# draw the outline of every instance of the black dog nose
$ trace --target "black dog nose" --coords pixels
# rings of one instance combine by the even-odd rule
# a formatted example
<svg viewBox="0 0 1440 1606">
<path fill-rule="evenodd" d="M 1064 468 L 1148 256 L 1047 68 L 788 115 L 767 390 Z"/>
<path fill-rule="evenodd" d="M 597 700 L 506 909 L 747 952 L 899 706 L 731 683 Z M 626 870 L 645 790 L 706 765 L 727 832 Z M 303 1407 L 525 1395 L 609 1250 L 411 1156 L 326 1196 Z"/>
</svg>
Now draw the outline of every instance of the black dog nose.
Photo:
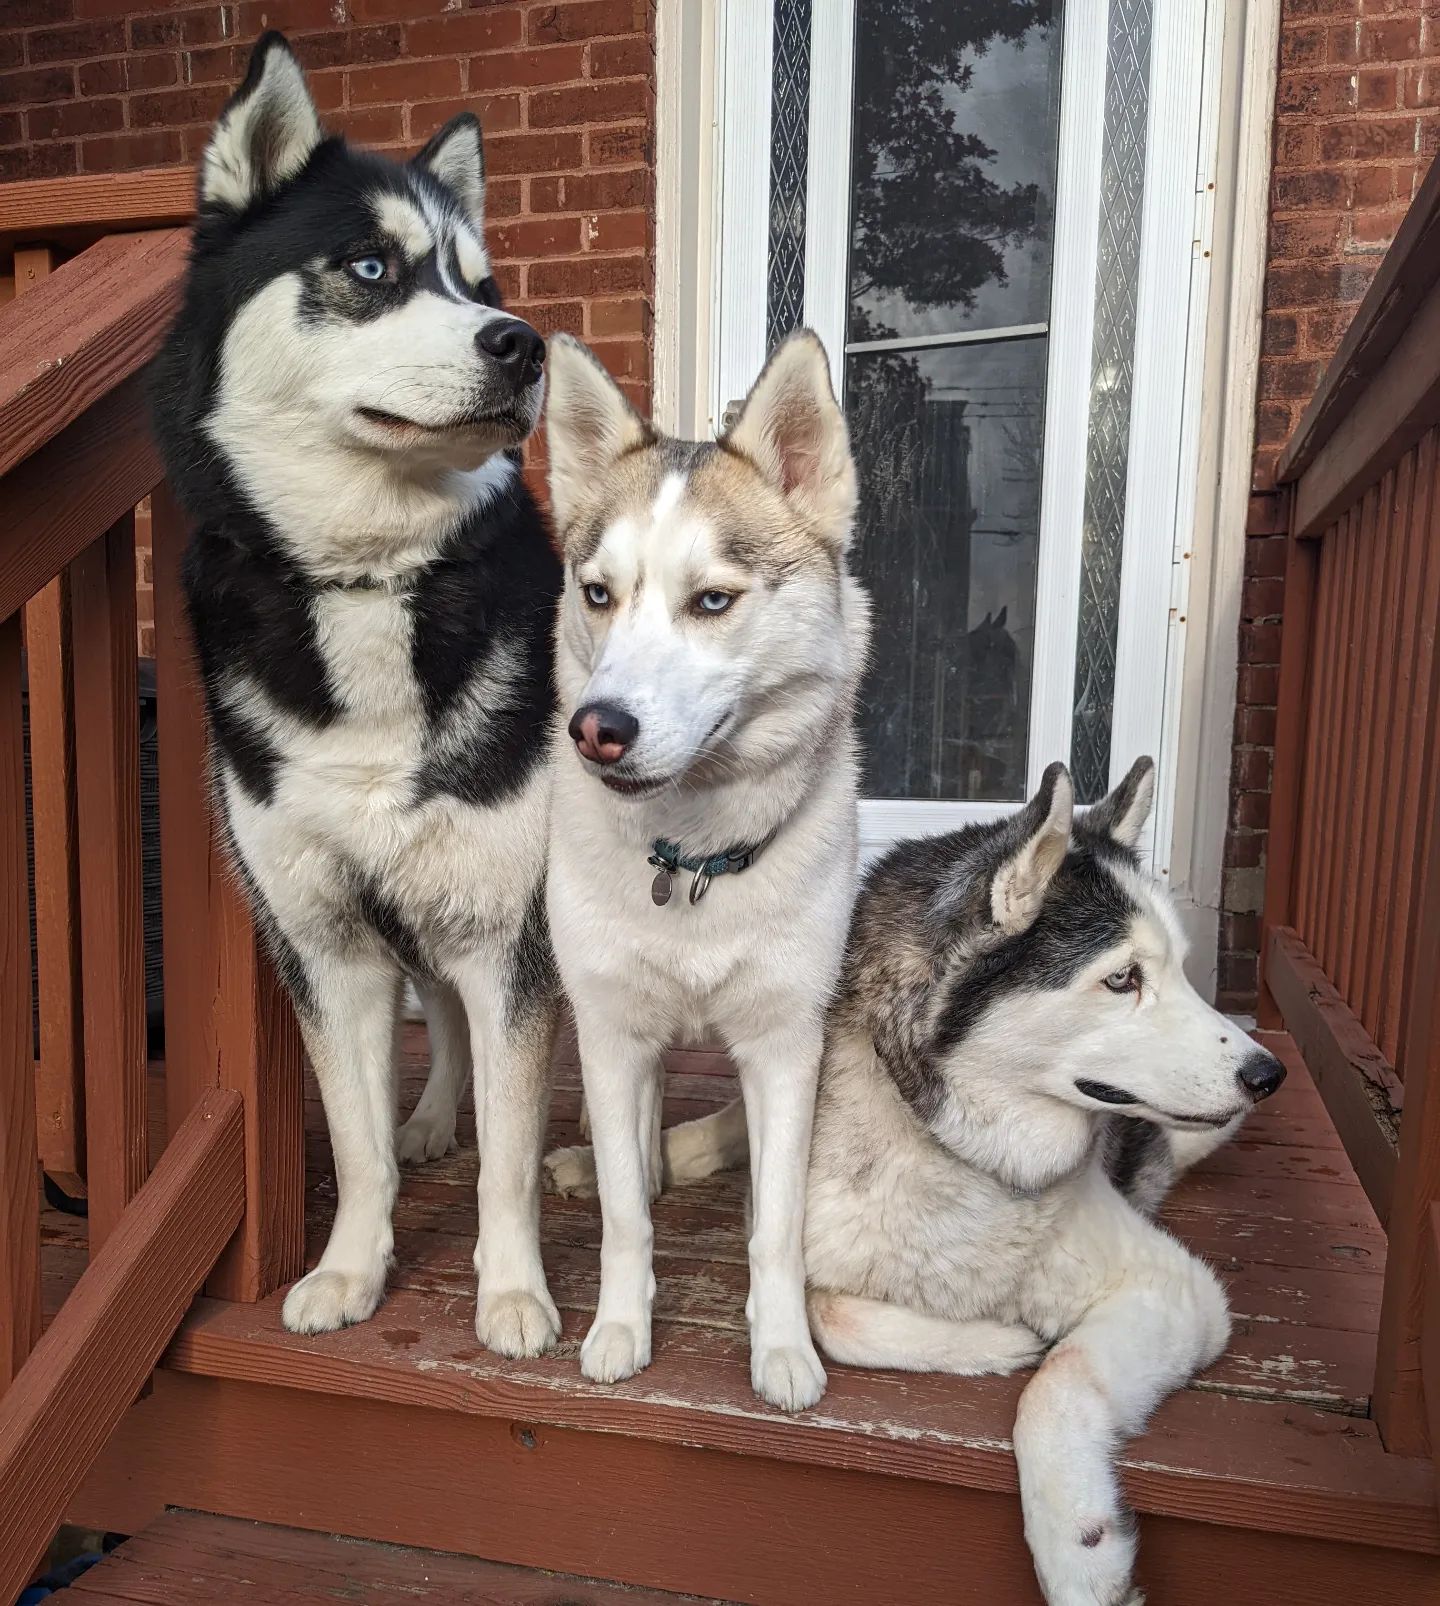
<svg viewBox="0 0 1440 1606">
<path fill-rule="evenodd" d="M 584 757 L 603 765 L 614 763 L 622 757 L 639 733 L 639 721 L 625 709 L 610 704 L 596 703 L 578 709 L 569 723 L 568 732 Z"/>
<path fill-rule="evenodd" d="M 531 326 L 519 319 L 507 317 L 488 320 L 476 335 L 477 345 L 482 353 L 496 361 L 506 372 L 518 389 L 529 385 L 539 378 L 543 367 L 545 351 L 544 340 Z"/>
<path fill-rule="evenodd" d="M 1256 1103 L 1270 1097 L 1282 1084 L 1286 1075 L 1285 1068 L 1277 1058 L 1263 1049 L 1256 1049 L 1250 1053 L 1240 1066 L 1237 1073 L 1238 1078 L 1246 1092 Z"/>
</svg>

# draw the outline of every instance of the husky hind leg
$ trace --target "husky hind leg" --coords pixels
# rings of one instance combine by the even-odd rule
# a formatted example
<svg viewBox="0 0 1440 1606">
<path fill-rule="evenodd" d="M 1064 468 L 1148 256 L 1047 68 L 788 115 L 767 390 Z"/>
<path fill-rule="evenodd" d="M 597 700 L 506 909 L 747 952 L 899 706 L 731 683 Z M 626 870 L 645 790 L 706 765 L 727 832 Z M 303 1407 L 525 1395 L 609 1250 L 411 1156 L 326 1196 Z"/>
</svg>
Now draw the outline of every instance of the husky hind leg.
<svg viewBox="0 0 1440 1606">
<path fill-rule="evenodd" d="M 381 1301 L 393 1247 L 392 1215 L 398 1179 L 395 1151 L 394 1029 L 401 979 L 397 966 L 377 956 L 339 960 L 330 954 L 313 966 L 313 1007 L 300 1010 L 303 1039 L 321 1091 L 333 1151 L 338 1199 L 331 1233 L 317 1268 L 294 1285 L 284 1301 L 282 1320 L 289 1331 L 323 1333 L 370 1318 Z"/>
<path fill-rule="evenodd" d="M 660 1187 L 651 1182 L 650 1195 L 652 1202 L 663 1188 L 699 1181 L 716 1173 L 739 1168 L 746 1163 L 749 1150 L 743 1103 L 738 1098 L 719 1110 L 663 1130 L 660 1135 Z M 546 1190 L 561 1196 L 593 1197 L 596 1192 L 594 1149 L 586 1145 L 556 1149 L 545 1158 Z"/>
<path fill-rule="evenodd" d="M 1222 1351 L 1230 1330 L 1224 1297 L 1211 1271 L 1162 1233 L 1135 1218 L 1147 1241 L 1111 1246 L 1118 1264 L 1129 1259 L 1136 1270 L 1064 1334 L 1021 1396 L 1014 1435 L 1027 1537 L 1048 1606 L 1138 1606 L 1144 1598 L 1133 1588 L 1132 1574 L 1137 1544 L 1135 1522 L 1124 1501 L 1112 1460 L 1118 1442 L 1140 1432 L 1158 1403 Z"/>
<path fill-rule="evenodd" d="M 743 1102 L 737 1099 L 721 1109 L 664 1130 L 661 1145 L 663 1179 L 666 1186 L 695 1182 L 722 1171 L 737 1169 L 746 1163 L 749 1155 L 749 1142 Z"/>
<path fill-rule="evenodd" d="M 969 1375 L 1006 1375 L 1035 1363 L 1044 1352 L 1045 1342 L 1026 1326 L 989 1320 L 953 1321 L 892 1303 L 849 1294 L 811 1289 L 807 1301 L 812 1334 L 826 1356 L 839 1364 L 876 1368 Z"/>
<path fill-rule="evenodd" d="M 443 1157 L 455 1148 L 456 1112 L 464 1083 L 472 1068 L 469 1027 L 462 1002 L 456 990 L 441 982 L 415 980 L 414 986 L 424 1010 L 431 1061 L 425 1087 L 410 1117 L 396 1132 L 397 1154 L 402 1165 Z M 477 1101 L 477 1150 L 483 1149 L 483 1099 Z"/>
</svg>

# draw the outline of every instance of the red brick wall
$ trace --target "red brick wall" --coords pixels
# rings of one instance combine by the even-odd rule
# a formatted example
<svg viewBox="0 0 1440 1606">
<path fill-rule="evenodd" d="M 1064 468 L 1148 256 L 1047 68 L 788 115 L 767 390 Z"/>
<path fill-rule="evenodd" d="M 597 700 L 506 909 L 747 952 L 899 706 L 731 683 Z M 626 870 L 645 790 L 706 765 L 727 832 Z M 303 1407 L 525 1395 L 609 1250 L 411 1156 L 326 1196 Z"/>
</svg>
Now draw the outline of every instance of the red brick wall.
<svg viewBox="0 0 1440 1606">
<path fill-rule="evenodd" d="M 653 264 L 654 0 L 574 0 L 558 4 L 444 0 L 213 0 L 206 4 L 148 0 L 0 0 L 0 180 L 112 171 L 196 160 L 211 122 L 243 71 L 248 48 L 266 26 L 285 29 L 307 70 L 326 124 L 363 143 L 407 154 L 460 109 L 475 109 L 485 128 L 490 245 L 508 304 L 546 333 L 562 328 L 586 338 L 642 409 L 649 405 Z M 142 547 L 140 607 L 149 609 L 146 554 Z"/>
<path fill-rule="evenodd" d="M 1247 1009 L 1254 1001 L 1283 605 L 1284 505 L 1274 488 L 1274 465 L 1382 257 L 1440 141 L 1440 4 L 1429 0 L 1284 0 L 1274 136 L 1274 160 L 1253 488 L 1247 534 L 1231 803 L 1220 936 L 1219 989 L 1223 1006 Z"/>
</svg>

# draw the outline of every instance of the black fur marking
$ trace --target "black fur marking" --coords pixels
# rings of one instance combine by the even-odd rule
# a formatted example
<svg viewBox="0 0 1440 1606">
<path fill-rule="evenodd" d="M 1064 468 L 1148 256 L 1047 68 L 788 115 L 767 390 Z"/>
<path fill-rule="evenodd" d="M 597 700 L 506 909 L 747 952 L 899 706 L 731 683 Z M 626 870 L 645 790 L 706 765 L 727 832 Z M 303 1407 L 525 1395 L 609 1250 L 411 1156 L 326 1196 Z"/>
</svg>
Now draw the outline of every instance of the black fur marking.
<svg viewBox="0 0 1440 1606">
<path fill-rule="evenodd" d="M 236 850 L 227 825 L 222 825 L 229 859 L 246 891 L 261 941 L 301 1020 L 307 1022 L 315 1020 L 318 1012 L 314 991 L 300 955 L 281 930 L 243 861 Z"/>
<path fill-rule="evenodd" d="M 560 994 L 560 983 L 549 932 L 543 881 L 532 893 L 521 928 L 511 952 L 506 1013 L 507 1025 L 512 1028 L 523 1023 Z"/>
<path fill-rule="evenodd" d="M 212 723 L 217 747 L 224 755 L 242 790 L 251 802 L 268 805 L 273 799 L 279 755 L 271 741 L 257 725 L 241 713 L 220 704 L 212 708 Z"/>
<path fill-rule="evenodd" d="M 1106 1135 L 1104 1153 L 1106 1169 L 1112 1183 L 1121 1194 L 1135 1202 L 1139 1184 L 1145 1172 L 1155 1166 L 1170 1167 L 1168 1141 L 1164 1133 L 1154 1123 L 1133 1117 L 1119 1117 L 1111 1121 Z"/>
<path fill-rule="evenodd" d="M 555 701 L 552 640 L 554 611 L 563 580 L 560 565 L 541 529 L 538 511 L 518 477 L 447 556 L 429 568 L 408 600 L 413 619 L 412 663 L 430 721 L 440 720 L 467 686 L 476 683 L 483 703 L 487 658 L 503 653 L 506 674 L 481 736 L 469 748 L 428 763 L 416 778 L 417 801 L 443 793 L 475 805 L 497 803 L 519 791 L 542 756 L 544 730 Z"/>
<path fill-rule="evenodd" d="M 220 467 L 206 500 L 214 507 L 223 498 L 230 504 L 213 524 L 199 524 L 184 558 L 185 589 L 212 716 L 224 758 L 233 758 L 227 739 L 239 722 L 226 714 L 222 692 L 238 675 L 257 684 L 280 709 L 307 723 L 324 727 L 339 712 L 316 639 L 311 603 L 319 588 L 304 575 Z M 269 778 L 256 774 L 253 752 L 242 752 L 235 759 L 237 769 L 246 767 L 268 796 Z M 254 748 L 253 738 L 240 734 L 241 748 Z"/>
<path fill-rule="evenodd" d="M 376 880 L 363 871 L 352 867 L 350 878 L 357 914 L 376 934 L 408 975 L 429 978 L 433 974 L 429 960 L 415 931 L 403 917 L 393 902 L 384 893 Z"/>
<path fill-rule="evenodd" d="M 955 1049 L 999 998 L 1018 992 L 1041 993 L 1065 988 L 1079 970 L 1124 941 L 1139 910 L 1132 897 L 1088 844 L 1070 851 L 1052 881 L 1035 922 L 1026 930 L 1001 941 L 964 970 L 941 1011 L 934 1047 L 942 1055 Z"/>
</svg>

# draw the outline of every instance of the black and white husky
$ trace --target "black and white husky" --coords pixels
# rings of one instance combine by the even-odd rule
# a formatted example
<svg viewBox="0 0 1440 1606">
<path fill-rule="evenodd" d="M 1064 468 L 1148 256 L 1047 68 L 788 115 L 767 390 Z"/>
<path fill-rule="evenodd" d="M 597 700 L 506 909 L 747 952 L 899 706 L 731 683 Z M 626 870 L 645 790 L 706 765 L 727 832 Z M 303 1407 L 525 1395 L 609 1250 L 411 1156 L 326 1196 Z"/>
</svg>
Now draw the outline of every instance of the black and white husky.
<svg viewBox="0 0 1440 1606">
<path fill-rule="evenodd" d="M 1226 1298 L 1211 1271 L 1150 1219 L 1178 1173 L 1218 1147 L 1284 1078 L 1280 1063 L 1202 1001 L 1183 974 L 1183 936 L 1164 892 L 1141 873 L 1134 847 L 1152 805 L 1153 765 L 1143 758 L 1109 797 L 1079 817 L 1064 766 L 1051 765 L 1035 798 L 1011 820 L 899 845 L 870 874 L 858 900 L 820 1078 L 804 1229 L 811 1326 L 822 1351 L 842 1364 L 962 1374 L 1009 1373 L 1050 1353 L 1022 1395 L 1015 1434 L 1027 1535 L 1050 1606 L 1133 1606 L 1134 1529 L 1110 1461 L 1118 1439 L 1139 1431 L 1160 1400 L 1220 1354 L 1230 1334 Z M 666 1133 L 668 1170 L 679 1181 L 744 1160 L 746 1133 L 731 1109 Z"/>
<path fill-rule="evenodd" d="M 408 166 L 356 151 L 323 133 L 299 66 L 282 37 L 263 37 L 203 156 L 193 254 L 181 312 L 157 366 L 156 418 L 169 471 L 196 526 L 184 576 L 213 732 L 214 790 L 258 920 L 296 1004 L 330 1125 L 339 1194 L 335 1222 L 319 1266 L 288 1293 L 283 1318 L 290 1329 L 317 1333 L 370 1317 L 384 1294 L 397 1180 L 393 1046 L 401 977 L 413 977 L 425 1003 L 433 1054 L 430 1087 L 397 1141 L 402 1159 L 438 1154 L 453 1142 L 455 1101 L 475 1048 L 477 1125 L 481 1134 L 478 1337 L 506 1355 L 539 1353 L 559 1331 L 538 1252 L 539 1170 L 558 989 L 546 930 L 544 896 L 553 615 L 562 575 L 514 458 L 542 408 L 544 345 L 534 329 L 502 311 L 484 246 L 481 131 L 466 114 L 444 127 Z"/>
</svg>

